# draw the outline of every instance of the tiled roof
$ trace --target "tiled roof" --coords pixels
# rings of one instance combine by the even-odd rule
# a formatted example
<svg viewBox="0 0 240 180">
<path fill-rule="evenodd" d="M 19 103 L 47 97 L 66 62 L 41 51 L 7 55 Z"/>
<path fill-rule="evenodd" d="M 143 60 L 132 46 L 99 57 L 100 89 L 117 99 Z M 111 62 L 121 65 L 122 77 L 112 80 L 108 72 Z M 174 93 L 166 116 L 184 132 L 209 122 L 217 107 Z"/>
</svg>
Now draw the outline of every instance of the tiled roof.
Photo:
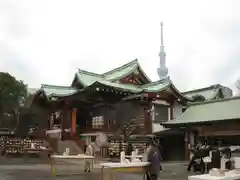
<svg viewBox="0 0 240 180">
<path fill-rule="evenodd" d="M 141 89 L 145 92 L 154 92 L 164 89 L 170 85 L 171 83 L 171 81 L 169 77 L 167 77 L 163 79 L 158 81 L 146 84 L 141 86 Z"/>
<path fill-rule="evenodd" d="M 110 80 L 111 81 L 120 79 L 130 74 L 138 69 L 140 70 L 149 82 L 151 82 L 151 81 L 144 72 L 141 67 L 137 59 L 134 60 L 129 62 L 130 63 L 124 64 L 124 65 L 107 72 L 103 74 L 102 73 L 103 77 L 107 80 Z"/>
<path fill-rule="evenodd" d="M 86 88 L 90 88 L 96 85 L 102 85 L 118 89 L 121 91 L 129 92 L 133 94 L 148 92 L 159 92 L 165 90 L 170 90 L 174 93 L 179 97 L 183 99 L 191 101 L 191 97 L 182 95 L 175 86 L 174 86 L 169 77 L 166 78 L 159 81 L 153 82 L 149 79 L 141 68 L 137 60 L 134 60 L 120 67 L 114 69 L 105 73 L 101 74 L 94 73 L 79 69 L 75 76 L 74 81 L 77 77 L 77 81 L 84 87 L 80 90 L 82 91 L 86 89 Z M 61 86 L 46 85 L 42 85 L 41 89 L 38 91 L 44 91 L 46 96 L 68 96 L 79 92 L 79 90 L 75 88 L 71 87 Z M 147 84 L 142 85 L 124 84 L 116 81 L 136 71 L 143 74 L 145 78 L 145 83 L 148 82 Z"/>
<path fill-rule="evenodd" d="M 230 98 L 220 99 L 208 101 L 201 103 L 196 103 L 191 105 L 182 115 L 178 116 L 175 120 L 169 121 L 162 124 L 167 126 L 176 125 L 183 126 L 187 124 L 206 123 L 216 121 L 221 121 L 233 119 L 240 119 L 240 113 L 239 109 L 240 105 L 240 97 L 232 97 Z"/>
<path fill-rule="evenodd" d="M 89 84 L 83 89 L 79 90 L 75 88 L 71 87 L 62 86 L 44 85 L 43 84 L 39 91 L 43 91 L 47 97 L 56 96 L 60 97 L 72 95 L 76 93 L 92 87 L 96 87 L 99 85 L 101 85 L 117 89 L 124 92 L 128 92 L 134 94 L 138 94 L 146 92 L 146 93 L 153 92 L 158 92 L 171 89 L 176 93 L 180 95 L 180 97 L 184 98 L 184 99 L 188 100 L 186 97 L 182 96 L 176 88 L 172 83 L 169 77 L 166 78 L 162 80 L 150 83 L 140 86 L 141 85 L 126 84 L 122 84 L 105 80 L 96 75 L 97 79 L 99 80 L 93 80 L 89 78 L 89 79 L 88 82 Z M 89 74 L 89 77 L 92 75 L 93 74 Z"/>
<path fill-rule="evenodd" d="M 214 85 L 207 87 L 199 89 L 183 92 L 181 93 L 185 96 L 189 98 L 191 98 L 196 95 L 200 95 L 204 97 L 205 97 L 206 100 L 211 100 L 215 98 L 219 93 L 221 88 L 221 85 L 217 84 L 215 85 Z"/>
<path fill-rule="evenodd" d="M 122 84 L 109 81 L 103 80 L 99 80 L 94 83 L 88 86 L 93 86 L 93 85 L 98 83 L 101 84 L 115 88 L 123 90 L 125 90 L 129 91 L 133 93 L 148 92 L 157 92 L 162 90 L 168 87 L 171 83 L 170 79 L 169 78 L 165 78 L 167 79 L 162 80 L 147 84 L 141 86 L 137 85 L 129 84 Z"/>
<path fill-rule="evenodd" d="M 79 82 L 85 87 L 90 85 L 95 82 L 99 80 L 103 80 L 104 79 L 102 75 L 93 73 L 83 70 L 79 69 L 77 73 L 76 74 L 77 77 Z"/>
<path fill-rule="evenodd" d="M 43 91 L 47 97 L 53 96 L 57 96 L 58 97 L 72 95 L 78 92 L 79 90 L 72 87 L 64 86 L 60 86 L 50 85 L 42 84 L 42 87 L 37 91 L 40 92 L 38 91 Z"/>
<path fill-rule="evenodd" d="M 88 86 L 97 81 L 101 81 L 99 80 L 106 81 L 113 81 L 118 80 L 126 76 L 139 69 L 143 74 L 148 81 L 151 82 L 151 80 L 149 79 L 141 68 L 138 62 L 138 60 L 134 60 L 130 62 L 112 70 L 102 74 L 98 74 L 83 70 L 79 69 L 76 75 L 80 83 L 83 84 L 84 87 Z"/>
</svg>

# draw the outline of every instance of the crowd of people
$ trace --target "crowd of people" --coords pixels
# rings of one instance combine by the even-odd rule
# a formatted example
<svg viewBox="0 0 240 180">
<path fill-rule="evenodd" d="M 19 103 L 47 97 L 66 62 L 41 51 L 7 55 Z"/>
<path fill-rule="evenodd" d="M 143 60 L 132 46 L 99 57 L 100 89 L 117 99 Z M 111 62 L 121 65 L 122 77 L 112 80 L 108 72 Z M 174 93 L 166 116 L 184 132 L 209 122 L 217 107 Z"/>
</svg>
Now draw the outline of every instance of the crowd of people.
<svg viewBox="0 0 240 180">
<path fill-rule="evenodd" d="M 220 168 L 221 157 L 223 156 L 229 159 L 230 160 L 231 156 L 231 152 L 230 148 L 221 148 L 221 144 L 219 143 L 218 142 L 218 146 L 212 146 L 207 143 L 208 142 L 202 143 L 200 141 L 197 143 L 191 148 L 192 156 L 187 169 L 190 172 L 192 168 L 196 173 L 196 171 L 200 171 L 201 173 L 205 173 L 205 171 L 214 168 Z M 162 171 L 161 160 L 162 162 L 162 152 L 161 154 L 162 149 L 159 143 L 152 139 L 147 143 L 146 150 L 146 160 L 150 163 L 149 168 L 149 170 L 147 174 L 147 180 L 157 180 L 160 172 Z M 94 156 L 94 143 L 90 143 L 86 148 L 86 153 L 87 155 Z M 90 172 L 90 165 L 91 167 L 90 161 L 86 161 L 85 164 L 85 172 Z M 130 155 L 131 154 L 133 150 L 133 146 L 129 143 L 128 147 L 127 148 L 126 153 Z M 227 170 L 232 168 L 232 166 L 231 161 L 229 161 L 228 161 L 226 165 Z M 210 154 L 211 151 L 211 156 Z"/>
<path fill-rule="evenodd" d="M 203 143 L 201 143 L 200 141 L 194 145 L 191 149 L 193 156 L 192 156 L 187 169 L 189 172 L 193 167 L 194 172 L 199 171 L 202 173 L 205 173 L 205 171 L 208 171 L 213 168 L 217 168 L 220 169 L 221 163 L 221 156 L 229 160 L 226 163 L 226 167 L 227 169 L 231 169 L 232 167 L 231 160 L 230 162 L 231 156 L 231 149 L 228 147 L 222 147 L 220 141 L 217 146 L 213 146 L 208 144 L 207 142 Z"/>
</svg>

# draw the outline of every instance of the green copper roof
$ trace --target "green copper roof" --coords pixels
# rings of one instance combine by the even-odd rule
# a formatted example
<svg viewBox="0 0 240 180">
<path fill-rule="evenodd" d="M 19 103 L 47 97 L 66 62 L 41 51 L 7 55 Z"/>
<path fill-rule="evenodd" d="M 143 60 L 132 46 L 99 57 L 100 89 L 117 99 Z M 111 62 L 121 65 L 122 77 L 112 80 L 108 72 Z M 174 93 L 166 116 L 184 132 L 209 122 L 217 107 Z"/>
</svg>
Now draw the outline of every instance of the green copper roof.
<svg viewBox="0 0 240 180">
<path fill-rule="evenodd" d="M 79 69 L 76 75 L 80 83 L 84 85 L 82 86 L 88 86 L 97 81 L 115 81 L 120 79 L 126 76 L 139 69 L 141 71 L 148 81 L 149 82 L 151 82 L 151 80 L 149 79 L 141 68 L 138 62 L 138 60 L 134 60 L 124 65 L 120 67 L 119 67 L 107 72 L 102 74 L 98 74 L 94 73 Z"/>
<path fill-rule="evenodd" d="M 127 84 L 122 84 L 114 82 L 103 80 L 99 80 L 94 83 L 88 86 L 92 86 L 98 83 L 101 84 L 115 88 L 120 89 L 124 91 L 128 91 L 133 93 L 150 92 L 157 92 L 167 88 L 171 83 L 172 82 L 168 79 L 170 78 L 166 78 L 166 79 L 155 82 L 140 86 L 139 85 Z"/>
<path fill-rule="evenodd" d="M 182 92 L 183 95 L 190 98 L 196 95 L 200 95 L 204 97 L 205 97 L 206 100 L 213 100 L 220 92 L 220 90 L 222 86 L 218 84 L 217 84 L 215 85 L 214 85 L 207 87 L 195 90 L 188 91 L 184 92 Z"/>
<path fill-rule="evenodd" d="M 141 67 L 137 59 L 134 60 L 117 68 L 107 72 L 103 74 L 102 74 L 106 80 L 110 80 L 111 81 L 120 79 L 132 73 L 138 69 L 141 71 L 148 81 L 148 82 L 152 82 L 151 81 L 144 72 Z"/>
<path fill-rule="evenodd" d="M 59 86 L 49 85 L 43 84 L 41 88 L 37 91 L 39 92 L 40 91 L 44 92 L 44 93 L 47 97 L 54 96 L 59 96 L 57 97 L 72 95 L 78 92 L 78 90 L 74 88 L 65 86 Z"/>
<path fill-rule="evenodd" d="M 75 88 L 71 87 L 62 86 L 46 85 L 42 85 L 42 86 L 38 91 L 44 92 L 44 94 L 48 97 L 53 96 L 57 96 L 61 97 L 64 96 L 68 96 L 76 93 L 82 90 L 84 90 L 92 87 L 96 87 L 100 85 L 101 85 L 114 88 L 124 92 L 129 92 L 133 94 L 137 94 L 147 92 L 156 92 L 161 91 L 168 88 L 171 82 L 168 77 L 166 79 L 159 81 L 151 83 L 141 86 L 130 84 L 122 84 L 105 80 L 101 79 L 96 81 L 91 81 L 92 83 L 87 86 L 83 89 L 79 90 Z"/>
<path fill-rule="evenodd" d="M 180 93 L 179 91 L 174 85 L 170 79 L 170 77 L 167 77 L 163 79 L 158 81 L 154 82 L 141 86 L 142 90 L 142 92 L 160 92 L 166 90 L 166 91 L 170 90 L 171 91 L 175 94 L 182 99 L 189 101 L 192 101 L 192 99 L 185 96 Z"/>
<path fill-rule="evenodd" d="M 77 77 L 79 82 L 83 84 L 84 87 L 88 86 L 95 82 L 99 80 L 103 80 L 104 79 L 102 75 L 93 73 L 87 71 L 81 70 L 79 69 L 77 73 L 76 74 Z"/>
<path fill-rule="evenodd" d="M 186 98 L 181 96 L 181 95 L 173 85 L 169 77 L 165 78 L 165 79 L 147 84 L 140 86 L 141 85 L 126 84 L 122 84 L 105 80 L 99 77 L 99 75 L 96 75 L 96 78 L 99 80 L 94 80 L 90 79 L 90 77 L 95 75 L 96 74 L 90 73 L 84 73 L 89 75 L 88 78 L 88 82 L 89 84 L 83 89 L 78 90 L 78 89 L 72 87 L 60 86 L 46 85 L 42 85 L 41 89 L 38 91 L 43 91 L 44 93 L 47 97 L 52 96 L 56 96 L 60 97 L 67 96 L 74 94 L 80 91 L 84 91 L 88 89 L 88 88 L 92 88 L 104 86 L 109 87 L 120 90 L 120 91 L 124 92 L 128 92 L 132 94 L 137 94 L 153 92 L 160 92 L 166 90 L 172 89 L 176 92 L 179 93 L 180 97 L 184 98 Z"/>
<path fill-rule="evenodd" d="M 158 81 L 154 82 L 144 85 L 141 86 L 141 89 L 145 92 L 159 92 L 157 91 L 162 90 L 168 87 L 171 83 L 171 81 L 169 77 L 167 77 L 163 79 Z"/>
<path fill-rule="evenodd" d="M 149 79 L 141 68 L 137 60 L 134 60 L 122 66 L 102 74 L 94 73 L 79 69 L 75 76 L 73 83 L 76 80 L 83 86 L 81 91 L 83 91 L 94 86 L 101 85 L 119 89 L 120 91 L 127 92 L 134 94 L 138 94 L 146 92 L 146 93 L 151 92 L 159 92 L 165 90 L 170 90 L 178 96 L 184 99 L 189 99 L 183 96 L 176 88 L 171 81 L 169 77 L 159 81 L 153 82 Z M 80 89 L 78 90 L 72 87 L 57 86 L 47 85 L 42 85 L 41 91 L 45 91 L 44 92 L 46 96 L 66 96 L 71 95 L 77 93 Z M 144 76 L 144 82 L 148 84 L 142 85 L 124 84 L 117 81 L 122 78 L 127 76 L 133 72 L 140 73 Z"/>
<path fill-rule="evenodd" d="M 209 101 L 208 101 L 201 103 L 196 103 L 191 105 L 183 114 L 179 116 L 174 120 L 163 123 L 161 124 L 168 126 L 168 127 L 176 125 L 183 126 L 188 124 L 205 123 L 216 121 L 221 121 L 235 119 L 240 119 L 240 113 L 239 109 L 240 105 L 240 97 L 232 97 L 230 98 L 220 99 Z"/>
</svg>

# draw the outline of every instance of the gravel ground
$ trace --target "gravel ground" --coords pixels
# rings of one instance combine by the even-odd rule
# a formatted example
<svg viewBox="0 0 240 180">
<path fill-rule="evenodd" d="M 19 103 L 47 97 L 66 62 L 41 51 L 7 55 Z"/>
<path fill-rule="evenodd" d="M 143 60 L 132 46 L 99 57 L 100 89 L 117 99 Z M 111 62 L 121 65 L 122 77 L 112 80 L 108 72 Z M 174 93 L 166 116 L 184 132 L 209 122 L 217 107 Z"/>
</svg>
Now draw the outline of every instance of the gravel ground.
<svg viewBox="0 0 240 180">
<path fill-rule="evenodd" d="M 61 164 L 56 167 L 58 176 L 54 177 L 51 172 L 50 167 L 47 163 L 47 161 L 32 159 L 25 159 L 21 158 L 21 159 L 8 158 L 2 159 L 0 157 L 0 180 L 58 180 L 100 180 L 100 169 L 96 168 L 90 173 L 83 173 L 83 167 L 81 162 L 76 167 L 76 164 L 71 164 L 65 165 Z M 163 163 L 163 172 L 161 172 L 159 179 L 162 180 L 186 180 L 189 175 L 186 171 L 186 164 L 182 163 Z M 138 180 L 143 178 L 140 175 L 132 174 L 121 174 L 121 179 Z"/>
</svg>

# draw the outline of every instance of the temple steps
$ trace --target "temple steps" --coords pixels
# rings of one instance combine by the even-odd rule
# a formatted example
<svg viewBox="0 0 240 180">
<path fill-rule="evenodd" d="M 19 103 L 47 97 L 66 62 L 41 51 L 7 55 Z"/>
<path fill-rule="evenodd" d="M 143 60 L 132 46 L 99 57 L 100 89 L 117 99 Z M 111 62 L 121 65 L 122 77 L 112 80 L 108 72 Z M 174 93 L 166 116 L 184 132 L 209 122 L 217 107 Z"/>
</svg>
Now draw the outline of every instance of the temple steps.
<svg viewBox="0 0 240 180">
<path fill-rule="evenodd" d="M 64 153 L 66 150 L 66 148 L 69 148 L 70 150 L 70 154 L 73 155 L 82 154 L 83 152 L 83 150 L 78 146 L 74 140 L 68 140 L 62 141 L 64 140 L 58 140 L 58 144 L 57 153 L 60 154 Z"/>
</svg>

